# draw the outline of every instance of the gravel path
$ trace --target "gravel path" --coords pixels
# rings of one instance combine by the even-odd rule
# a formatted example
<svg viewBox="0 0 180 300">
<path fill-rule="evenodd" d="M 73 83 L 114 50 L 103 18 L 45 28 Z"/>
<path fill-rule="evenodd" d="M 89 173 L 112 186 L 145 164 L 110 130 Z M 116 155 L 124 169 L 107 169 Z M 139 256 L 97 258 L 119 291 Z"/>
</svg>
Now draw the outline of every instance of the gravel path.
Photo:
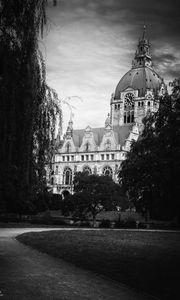
<svg viewBox="0 0 180 300">
<path fill-rule="evenodd" d="M 42 228 L 0 228 L 0 297 L 3 299 L 17 300 L 32 299 L 40 299 L 44 300 L 48 299 L 67 300 L 122 300 L 149 300 L 156 299 L 151 297 L 140 294 L 125 286 L 104 278 L 89 271 L 83 270 L 59 259 L 51 257 L 25 246 L 18 242 L 15 238 L 16 235 L 26 232 L 48 230 L 56 230 L 58 229 Z"/>
</svg>

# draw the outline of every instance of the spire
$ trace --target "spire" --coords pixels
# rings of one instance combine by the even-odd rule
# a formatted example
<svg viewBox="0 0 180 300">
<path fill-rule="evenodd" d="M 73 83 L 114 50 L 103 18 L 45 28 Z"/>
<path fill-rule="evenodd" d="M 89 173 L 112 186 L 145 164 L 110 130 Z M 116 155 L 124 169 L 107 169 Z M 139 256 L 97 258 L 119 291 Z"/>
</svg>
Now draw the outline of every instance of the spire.
<svg viewBox="0 0 180 300">
<path fill-rule="evenodd" d="M 105 128 L 110 126 L 111 128 L 111 122 L 110 115 L 109 112 L 105 121 Z"/>
<path fill-rule="evenodd" d="M 148 39 L 147 38 L 147 28 L 145 24 L 144 24 L 143 28 L 143 32 L 142 36 L 139 40 L 139 41 L 135 55 L 134 59 L 132 63 L 132 68 L 137 68 L 147 66 L 151 68 L 152 68 L 152 61 L 150 53 L 150 44 Z"/>
<path fill-rule="evenodd" d="M 146 40 L 146 29 L 147 29 L 145 24 L 144 23 L 143 30 L 142 40 Z"/>
<path fill-rule="evenodd" d="M 70 116 L 70 120 L 69 120 L 66 132 L 66 137 L 70 137 L 68 138 L 72 137 L 73 133 L 73 122 L 71 117 Z"/>
</svg>

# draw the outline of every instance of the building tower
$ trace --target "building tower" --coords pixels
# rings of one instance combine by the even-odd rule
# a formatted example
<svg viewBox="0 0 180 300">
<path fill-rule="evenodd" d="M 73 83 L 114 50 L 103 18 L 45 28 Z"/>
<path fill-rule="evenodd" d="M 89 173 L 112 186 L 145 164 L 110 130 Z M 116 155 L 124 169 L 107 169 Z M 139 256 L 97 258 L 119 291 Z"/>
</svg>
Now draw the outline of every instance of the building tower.
<svg viewBox="0 0 180 300">
<path fill-rule="evenodd" d="M 64 191 L 73 193 L 73 177 L 76 172 L 85 172 L 89 174 L 106 175 L 111 176 L 114 181 L 118 182 L 117 175 L 118 171 L 121 167 L 122 161 L 126 159 L 126 156 L 131 147 L 132 141 L 137 141 L 143 127 L 142 120 L 146 115 L 148 111 L 153 112 L 157 111 L 159 104 L 159 97 L 166 89 L 164 82 L 154 69 L 150 52 L 150 43 L 146 36 L 146 27 L 144 26 L 142 36 L 138 42 L 137 48 L 131 68 L 120 80 L 115 89 L 115 93 L 112 94 L 110 104 L 110 111 L 102 127 L 94 128 L 88 125 L 86 128 L 76 129 L 73 128 L 72 115 L 68 124 L 66 132 L 62 140 L 58 139 L 56 147 L 54 162 L 54 174 L 53 193 L 61 193 Z"/>
<path fill-rule="evenodd" d="M 146 26 L 144 26 L 142 37 L 139 40 L 137 48 L 132 65 L 131 69 L 122 77 L 117 86 L 114 94 L 112 94 L 110 105 L 111 105 L 111 118 L 113 126 L 137 123 L 141 124 L 143 119 L 147 113 L 148 110 L 153 111 L 157 110 L 158 106 L 157 97 L 158 99 L 158 93 L 161 88 L 163 81 L 159 75 L 155 71 L 152 63 L 152 59 L 150 53 L 150 45 L 149 41 L 146 36 Z"/>
</svg>

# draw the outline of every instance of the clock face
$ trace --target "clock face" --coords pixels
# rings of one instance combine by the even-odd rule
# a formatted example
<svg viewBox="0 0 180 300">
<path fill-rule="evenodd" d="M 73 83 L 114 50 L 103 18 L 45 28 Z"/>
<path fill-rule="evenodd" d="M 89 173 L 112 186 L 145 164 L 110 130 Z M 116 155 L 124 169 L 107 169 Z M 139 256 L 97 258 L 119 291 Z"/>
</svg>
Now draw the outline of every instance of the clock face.
<svg viewBox="0 0 180 300">
<path fill-rule="evenodd" d="M 131 93 L 127 93 L 125 96 L 125 105 L 130 106 L 133 104 L 134 100 L 134 95 Z"/>
</svg>

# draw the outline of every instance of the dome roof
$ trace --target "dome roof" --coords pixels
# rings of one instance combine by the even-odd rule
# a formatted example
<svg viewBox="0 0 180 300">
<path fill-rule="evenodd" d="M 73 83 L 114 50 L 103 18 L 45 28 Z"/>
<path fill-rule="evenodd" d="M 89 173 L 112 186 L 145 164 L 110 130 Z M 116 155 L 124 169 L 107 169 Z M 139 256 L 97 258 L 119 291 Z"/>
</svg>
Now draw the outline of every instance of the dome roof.
<svg viewBox="0 0 180 300">
<path fill-rule="evenodd" d="M 160 87 L 162 80 L 161 78 L 153 69 L 146 66 L 145 66 L 137 68 L 133 68 L 126 73 L 119 82 L 116 88 L 115 93 L 115 99 L 120 99 L 120 93 L 124 91 L 129 87 L 133 88 L 134 90 L 138 90 L 139 92 L 138 96 L 141 97 L 145 96 L 147 88 L 148 89 L 153 89 L 153 90 L 156 94 Z"/>
</svg>

